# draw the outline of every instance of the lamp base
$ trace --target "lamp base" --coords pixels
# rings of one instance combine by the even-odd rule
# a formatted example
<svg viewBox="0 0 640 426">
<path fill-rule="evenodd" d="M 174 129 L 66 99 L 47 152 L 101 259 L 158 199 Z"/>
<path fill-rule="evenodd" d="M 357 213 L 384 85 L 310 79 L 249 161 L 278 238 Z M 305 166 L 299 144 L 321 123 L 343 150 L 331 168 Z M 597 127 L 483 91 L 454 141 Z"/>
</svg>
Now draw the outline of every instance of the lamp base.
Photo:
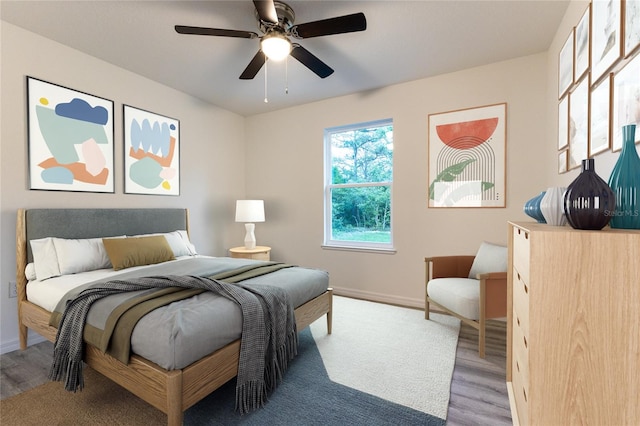
<svg viewBox="0 0 640 426">
<path fill-rule="evenodd" d="M 254 232 L 255 227 L 255 223 L 245 223 L 245 226 L 246 232 L 244 241 L 246 250 L 247 249 L 254 249 L 256 246 L 256 240 Z"/>
</svg>

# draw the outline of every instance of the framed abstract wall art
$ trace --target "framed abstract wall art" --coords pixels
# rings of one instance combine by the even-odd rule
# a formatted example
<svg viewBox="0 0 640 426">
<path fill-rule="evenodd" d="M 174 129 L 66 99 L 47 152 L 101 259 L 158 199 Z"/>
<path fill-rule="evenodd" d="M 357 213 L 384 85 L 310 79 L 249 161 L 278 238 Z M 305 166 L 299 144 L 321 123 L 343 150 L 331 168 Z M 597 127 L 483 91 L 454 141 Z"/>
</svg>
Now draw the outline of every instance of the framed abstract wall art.
<svg viewBox="0 0 640 426">
<path fill-rule="evenodd" d="M 113 166 L 114 162 L 113 121 L 113 105 L 112 101 L 31 77 L 27 77 L 28 120 L 29 184 L 31 190 L 49 190 L 114 193 Z"/>
<path fill-rule="evenodd" d="M 634 124 L 640 128 L 640 53 L 638 53 L 618 72 L 614 76 L 613 91 L 612 148 L 613 152 L 622 149 L 622 134 L 621 129 L 623 125 Z M 640 132 L 636 130 L 636 143 L 640 142 Z"/>
<path fill-rule="evenodd" d="M 558 153 L 558 173 L 561 174 L 566 173 L 568 170 L 568 150 L 563 150 Z"/>
<path fill-rule="evenodd" d="M 593 87 L 591 91 L 590 108 L 590 114 L 589 151 L 588 156 L 591 157 L 601 152 L 608 150 L 610 146 L 610 131 L 611 85 L 611 76 L 609 76 L 598 85 Z"/>
<path fill-rule="evenodd" d="M 167 117 L 130 106 L 123 105 L 124 141 L 125 193 L 133 194 L 180 195 L 180 137 L 179 120 Z"/>
<path fill-rule="evenodd" d="M 583 159 L 586 159 L 588 154 L 589 116 L 589 80 L 587 75 L 569 95 L 569 151 L 568 168 L 571 169 L 579 167 Z"/>
<path fill-rule="evenodd" d="M 580 80 L 589 68 L 590 62 L 590 36 L 589 32 L 590 26 L 590 7 L 587 7 L 579 23 L 575 28 L 575 49 L 574 56 L 575 78 L 576 81 Z"/>
<path fill-rule="evenodd" d="M 574 80 L 574 32 L 573 29 L 565 42 L 559 54 L 559 92 L 558 97 L 561 99 L 572 84 Z"/>
<path fill-rule="evenodd" d="M 569 97 L 567 96 L 560 101 L 558 111 L 558 150 L 562 149 L 568 146 L 569 140 Z"/>
<path fill-rule="evenodd" d="M 634 50 L 640 46 L 640 1 L 625 0 L 624 21 L 624 54 L 627 58 Z"/>
<path fill-rule="evenodd" d="M 506 207 L 506 175 L 505 171 L 506 151 L 506 103 L 491 105 L 428 115 L 428 206 L 434 208 L 459 207 Z"/>
<path fill-rule="evenodd" d="M 592 36 L 591 49 L 591 79 L 592 83 L 596 83 L 600 78 L 621 56 L 621 0 L 598 0 L 592 2 L 592 25 L 591 32 Z"/>
</svg>

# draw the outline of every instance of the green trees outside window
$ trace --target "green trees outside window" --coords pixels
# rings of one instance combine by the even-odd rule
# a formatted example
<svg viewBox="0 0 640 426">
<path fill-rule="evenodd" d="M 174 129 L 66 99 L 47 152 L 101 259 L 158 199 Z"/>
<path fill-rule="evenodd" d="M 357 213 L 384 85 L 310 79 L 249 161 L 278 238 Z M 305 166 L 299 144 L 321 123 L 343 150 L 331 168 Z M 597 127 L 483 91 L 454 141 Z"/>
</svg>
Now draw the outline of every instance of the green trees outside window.
<svg viewBox="0 0 640 426">
<path fill-rule="evenodd" d="M 366 247 L 390 247 L 392 243 L 392 199 L 391 195 L 393 176 L 393 128 L 391 120 L 331 129 L 325 131 L 326 166 L 327 179 L 326 198 L 327 209 L 326 218 L 326 240 L 328 244 L 340 244 L 346 242 Z"/>
</svg>

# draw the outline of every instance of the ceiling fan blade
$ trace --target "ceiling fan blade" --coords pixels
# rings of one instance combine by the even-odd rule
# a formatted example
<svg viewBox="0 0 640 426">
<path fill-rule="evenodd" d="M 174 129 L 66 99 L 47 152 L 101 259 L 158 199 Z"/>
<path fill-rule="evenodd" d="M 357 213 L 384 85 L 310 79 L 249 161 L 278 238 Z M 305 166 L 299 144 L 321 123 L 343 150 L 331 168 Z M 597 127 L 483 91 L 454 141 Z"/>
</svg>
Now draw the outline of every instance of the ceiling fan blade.
<svg viewBox="0 0 640 426">
<path fill-rule="evenodd" d="M 362 31 L 366 30 L 367 25 L 365 16 L 362 12 L 338 17 L 321 20 L 295 25 L 290 30 L 291 36 L 298 38 L 308 38 L 329 35 L 346 33 Z"/>
<path fill-rule="evenodd" d="M 318 58 L 303 47 L 295 43 L 292 50 L 290 54 L 292 56 L 312 71 L 321 78 L 325 78 L 332 74 L 334 70 L 323 62 Z"/>
<path fill-rule="evenodd" d="M 259 50 L 248 65 L 239 78 L 244 80 L 248 80 L 253 79 L 265 63 L 267 59 L 264 53 L 260 50 Z"/>
<path fill-rule="evenodd" d="M 228 37 L 245 38 L 251 39 L 259 37 L 257 33 L 248 31 L 221 29 L 201 27 L 196 27 L 179 25 L 175 25 L 175 29 L 177 33 L 184 34 L 202 35 L 211 36 L 219 36 Z"/>
<path fill-rule="evenodd" d="M 278 23 L 278 18 L 275 6 L 273 0 L 269 0 L 265 1 L 261 0 L 252 0 L 258 13 L 260 20 L 276 24 Z"/>
</svg>

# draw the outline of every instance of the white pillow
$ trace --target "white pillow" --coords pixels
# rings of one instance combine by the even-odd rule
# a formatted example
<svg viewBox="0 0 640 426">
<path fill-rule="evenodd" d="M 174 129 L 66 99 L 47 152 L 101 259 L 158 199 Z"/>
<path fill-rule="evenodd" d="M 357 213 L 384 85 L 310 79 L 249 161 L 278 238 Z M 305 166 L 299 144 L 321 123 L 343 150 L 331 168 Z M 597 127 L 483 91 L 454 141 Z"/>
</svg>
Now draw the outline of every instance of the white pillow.
<svg viewBox="0 0 640 426">
<path fill-rule="evenodd" d="M 58 264 L 58 260 L 55 246 L 51 237 L 44 238 L 30 241 L 35 267 L 36 278 L 41 281 L 53 277 L 61 275 Z"/>
<path fill-rule="evenodd" d="M 53 238 L 53 241 L 57 255 L 59 270 L 62 275 L 72 274 L 100 269 L 111 268 L 111 263 L 108 256 L 101 238 L 85 239 L 69 239 Z"/>
<path fill-rule="evenodd" d="M 469 278 L 476 279 L 478 274 L 482 273 L 497 272 L 506 272 L 508 258 L 507 247 L 493 244 L 487 242 L 483 242 L 480 247 L 476 255 L 469 274 Z"/>
<path fill-rule="evenodd" d="M 193 256 L 198 255 L 194 244 L 191 243 L 188 234 L 186 230 L 178 230 L 165 235 L 165 237 L 173 249 L 174 247 L 172 246 L 171 237 L 175 235 L 180 239 L 182 243 L 180 243 L 186 247 L 186 253 L 183 255 L 189 255 Z M 175 252 L 174 248 L 174 256 L 179 256 Z M 175 246 L 179 246 L 178 242 Z"/>
<path fill-rule="evenodd" d="M 161 235 L 165 237 L 174 254 L 175 257 L 184 256 L 193 256 L 197 254 L 195 247 L 190 241 L 186 230 L 179 230 L 167 233 L 144 234 L 140 235 L 128 236 L 129 238 L 134 237 L 154 236 Z"/>
<path fill-rule="evenodd" d="M 25 268 L 25 276 L 28 281 L 33 281 L 37 279 L 37 277 L 34 263 L 28 263 L 26 267 Z"/>
</svg>

